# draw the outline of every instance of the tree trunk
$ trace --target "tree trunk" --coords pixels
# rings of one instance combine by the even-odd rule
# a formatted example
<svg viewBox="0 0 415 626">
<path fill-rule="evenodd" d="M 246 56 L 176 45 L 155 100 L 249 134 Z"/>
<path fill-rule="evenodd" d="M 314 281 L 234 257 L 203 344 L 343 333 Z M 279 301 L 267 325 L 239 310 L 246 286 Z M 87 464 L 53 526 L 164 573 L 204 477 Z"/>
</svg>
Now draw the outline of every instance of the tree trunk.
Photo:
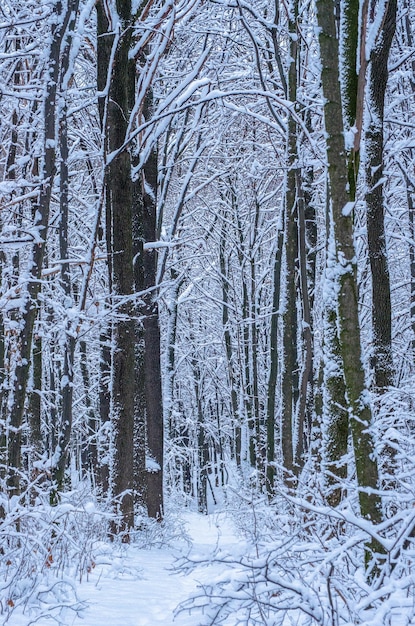
<svg viewBox="0 0 415 626">
<path fill-rule="evenodd" d="M 96 417 L 90 393 L 90 378 L 87 355 L 87 345 L 85 341 L 79 341 L 80 364 L 81 374 L 83 383 L 85 400 L 86 414 L 86 439 L 85 449 L 83 468 L 89 477 L 93 486 L 97 484 L 99 480 L 98 465 L 98 421 Z"/>
<path fill-rule="evenodd" d="M 21 433 L 31 359 L 33 331 L 38 306 L 37 301 L 41 284 L 40 280 L 47 240 L 50 206 L 56 159 L 56 106 L 57 88 L 60 65 L 61 48 L 71 15 L 69 6 L 63 16 L 62 1 L 55 3 L 55 13 L 58 19 L 53 23 L 49 57 L 49 63 L 45 78 L 46 92 L 44 107 L 44 155 L 41 174 L 43 183 L 41 187 L 39 202 L 35 213 L 34 228 L 38 231 L 40 240 L 32 248 L 28 285 L 24 303 L 19 340 L 19 359 L 15 368 L 10 413 L 8 424 L 8 487 L 10 496 L 18 494 L 20 490 L 19 471 L 21 467 Z"/>
<path fill-rule="evenodd" d="M 236 464 L 239 469 L 241 465 L 241 452 L 240 447 L 241 439 L 240 435 L 241 427 L 238 405 L 238 398 L 235 378 L 235 374 L 233 356 L 232 339 L 229 326 L 229 282 L 226 259 L 226 235 L 225 220 L 223 222 L 220 233 L 219 256 L 219 263 L 221 275 L 222 295 L 222 320 L 225 348 L 228 381 L 230 392 L 230 403 L 232 414 L 232 423 L 235 436 L 235 442 L 234 447 Z"/>
<path fill-rule="evenodd" d="M 354 250 L 352 203 L 354 198 L 349 195 L 352 191 L 348 182 L 349 167 L 345 146 L 343 115 L 339 76 L 340 61 L 335 12 L 336 3 L 331 0 L 318 0 L 317 5 L 320 50 L 322 66 L 322 83 L 324 99 L 324 114 L 326 133 L 326 144 L 329 180 L 329 194 L 334 237 L 332 254 L 333 258 L 332 274 L 334 305 L 333 310 L 336 315 L 340 355 L 343 368 L 347 399 L 347 409 L 350 413 L 349 420 L 355 459 L 361 515 L 378 524 L 382 519 L 381 499 L 377 492 L 378 488 L 378 471 L 374 445 L 370 431 L 372 414 L 361 356 L 360 326 L 358 305 L 356 255 Z M 380 547 L 372 544 L 371 549 Z"/>
<path fill-rule="evenodd" d="M 275 467 L 275 415 L 276 393 L 278 370 L 278 323 L 281 292 L 281 271 L 284 231 L 284 226 L 282 226 L 278 233 L 277 242 L 277 248 L 275 254 L 273 274 L 273 293 L 272 308 L 270 330 L 270 366 L 267 391 L 267 484 L 267 491 L 269 500 L 273 497 L 274 493 Z"/>
<path fill-rule="evenodd" d="M 29 400 L 29 409 L 30 433 L 29 437 L 32 448 L 31 454 L 35 460 L 39 460 L 43 450 L 43 444 L 41 426 L 41 412 L 42 404 L 41 400 L 42 386 L 42 338 L 40 334 L 36 334 L 34 339 L 32 357 L 32 379 L 31 390 Z"/>
<path fill-rule="evenodd" d="M 368 95 L 369 123 L 366 129 L 365 139 L 366 147 L 366 171 L 367 191 L 366 196 L 368 248 L 372 279 L 372 313 L 374 381 L 376 389 L 381 392 L 393 384 L 391 296 L 384 219 L 385 212 L 383 186 L 384 177 L 383 166 L 384 135 L 383 128 L 385 95 L 388 76 L 388 59 L 396 24 L 396 16 L 397 4 L 396 0 L 389 0 L 379 39 L 372 50 L 369 68 Z"/>
<path fill-rule="evenodd" d="M 147 494 L 148 490 L 146 466 L 147 426 L 145 384 L 145 353 L 143 313 L 139 304 L 136 308 L 138 318 L 135 325 L 135 370 L 134 449 L 134 492 L 136 505 L 143 510 L 147 508 Z M 136 292 L 141 292 L 144 288 L 144 243 L 145 239 L 143 229 L 143 187 L 141 179 L 135 179 L 133 183 L 133 246 L 134 268 L 134 283 Z M 130 81 L 135 80 L 134 77 L 130 77 Z M 133 165 L 135 157 L 133 154 Z"/>
<path fill-rule="evenodd" d="M 148 452 L 150 457 L 155 463 L 151 471 L 147 470 L 147 507 L 149 516 L 161 520 L 163 516 L 163 467 L 164 435 L 160 354 L 160 337 L 158 304 L 155 293 L 148 292 L 143 298 L 144 302 L 144 362 L 147 439 Z M 156 205 L 157 183 L 157 152 L 154 150 L 144 168 L 143 201 L 143 231 L 146 242 L 154 242 L 156 238 Z M 155 288 L 157 279 L 157 250 L 149 248 L 144 254 L 144 289 Z"/>
<path fill-rule="evenodd" d="M 298 265 L 298 217 L 297 184 L 298 153 L 297 148 L 297 122 L 291 114 L 288 121 L 287 150 L 287 163 L 288 169 L 286 178 L 285 207 L 285 295 L 283 319 L 283 349 L 282 386 L 281 390 L 282 402 L 281 432 L 283 465 L 285 470 L 285 480 L 288 487 L 293 487 L 293 476 L 296 472 L 294 465 L 295 433 L 295 422 L 296 406 L 298 398 L 298 371 L 299 367 L 297 348 L 297 294 L 296 281 Z M 293 16 L 289 23 L 290 39 L 290 61 L 288 73 L 288 98 L 292 107 L 295 107 L 297 95 L 298 34 L 296 30 L 296 20 L 298 13 L 298 2 L 294 2 L 293 11 Z"/>
<path fill-rule="evenodd" d="M 60 93 L 61 106 L 59 124 L 59 139 L 60 161 L 59 175 L 60 189 L 59 197 L 60 207 L 59 236 L 59 248 L 61 260 L 66 261 L 69 256 L 68 230 L 69 226 L 69 178 L 68 159 L 69 155 L 67 113 L 67 88 L 71 46 L 78 8 L 79 0 L 72 0 L 68 5 L 68 9 L 71 13 L 67 34 L 61 58 Z M 70 321 L 65 320 L 64 359 L 63 377 L 61 381 L 62 399 L 62 410 L 58 441 L 58 457 L 53 472 L 54 487 L 51 496 L 51 501 L 56 501 L 57 493 L 63 489 L 65 473 L 72 429 L 72 412 L 75 344 L 76 344 L 75 331 Z M 71 309 L 73 305 L 71 290 L 71 282 L 70 267 L 68 262 L 62 262 L 60 281 L 63 294 L 63 306 L 65 310 Z"/>
<path fill-rule="evenodd" d="M 309 395 L 309 389 L 312 384 L 313 376 L 313 345 L 312 326 L 311 305 L 309 295 L 307 267 L 306 222 L 306 209 L 305 196 L 303 188 L 302 171 L 298 167 L 296 180 L 298 211 L 298 226 L 299 278 L 302 308 L 302 316 L 303 362 L 300 379 L 297 415 L 297 433 L 295 456 L 295 464 L 297 475 L 303 467 L 310 436 L 311 422 L 311 415 L 307 414 Z"/>
<path fill-rule="evenodd" d="M 130 68 L 129 53 L 131 45 L 132 27 L 131 2 L 127 0 L 118 0 L 115 7 L 120 21 L 119 30 L 115 34 L 110 27 L 103 2 L 97 3 L 98 29 L 98 86 L 105 85 L 109 77 L 109 88 L 108 99 L 100 104 L 100 112 L 103 121 L 106 141 L 105 152 L 110 157 L 105 176 L 107 242 L 109 246 L 108 253 L 111 258 L 110 265 L 113 305 L 117 308 L 113 328 L 112 381 L 112 417 L 114 440 L 114 452 L 112 482 L 113 493 L 119 517 L 112 525 L 112 532 L 123 533 L 123 541 L 129 541 L 129 531 L 134 525 L 133 471 L 134 465 L 134 400 L 135 388 L 134 365 L 135 332 L 133 315 L 132 296 L 134 287 L 132 235 L 132 198 L 131 157 L 128 149 L 124 147 L 129 120 L 129 72 Z M 109 68 L 110 52 L 113 51 L 112 64 Z"/>
<path fill-rule="evenodd" d="M 110 381 L 111 373 L 111 341 L 109 336 L 112 332 L 109 330 L 106 332 L 102 332 L 100 336 L 100 347 L 101 351 L 99 373 L 100 371 L 99 386 L 99 405 L 100 427 L 100 434 L 99 438 L 100 442 L 99 450 L 100 450 L 98 481 L 102 495 L 107 495 L 110 486 L 109 484 L 110 432 L 109 434 L 111 398 Z"/>
</svg>

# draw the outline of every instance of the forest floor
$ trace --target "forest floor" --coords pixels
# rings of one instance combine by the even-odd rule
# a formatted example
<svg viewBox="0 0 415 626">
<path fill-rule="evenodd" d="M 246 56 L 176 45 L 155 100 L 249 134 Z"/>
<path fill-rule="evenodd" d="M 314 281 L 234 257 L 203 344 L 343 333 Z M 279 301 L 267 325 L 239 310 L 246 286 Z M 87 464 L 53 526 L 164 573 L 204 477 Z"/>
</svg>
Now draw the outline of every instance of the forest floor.
<svg viewBox="0 0 415 626">
<path fill-rule="evenodd" d="M 208 562 L 217 548 L 234 553 L 243 550 L 244 541 L 238 537 L 230 519 L 223 513 L 214 513 L 207 515 L 186 511 L 181 516 L 183 530 L 167 545 L 145 549 L 133 544 L 117 548 L 103 545 L 100 555 L 87 577 L 74 583 L 74 589 L 78 601 L 73 608 L 64 608 L 58 618 L 50 613 L 43 616 L 13 613 L 6 624 L 13 626 L 50 626 L 55 623 L 70 626 L 149 626 L 156 624 L 164 626 L 199 626 L 204 620 L 201 612 L 177 611 L 177 607 L 191 596 L 200 586 L 213 580 L 223 571 L 224 564 Z M 187 559 L 208 561 L 198 566 L 192 571 L 182 571 L 178 565 Z"/>
<path fill-rule="evenodd" d="M 336 585 L 341 586 L 339 620 L 333 621 L 326 591 L 328 583 L 323 568 L 316 569 L 308 554 L 321 558 L 320 545 L 314 541 L 296 544 L 289 551 L 290 541 L 275 542 L 275 535 L 284 527 L 277 524 L 276 510 L 272 508 L 272 524 L 267 528 L 268 508 L 251 515 L 248 508 L 236 508 L 236 502 L 228 501 L 226 505 L 210 506 L 210 515 L 204 515 L 179 506 L 172 506 L 163 523 L 146 523 L 137 531 L 130 544 L 111 543 L 106 539 L 105 526 L 100 522 L 102 540 L 97 541 L 93 519 L 103 520 L 91 505 L 84 507 L 91 524 L 82 526 L 82 532 L 69 531 L 64 522 L 77 517 L 66 518 L 62 512 L 60 523 L 63 539 L 49 553 L 38 576 L 25 575 L 23 566 L 3 588 L 14 588 L 13 603 L 0 601 L 0 626 L 203 626 L 219 623 L 223 626 L 262 624 L 302 625 L 311 623 L 326 624 L 338 623 L 367 626 L 408 626 L 415 623 L 414 577 L 411 571 L 386 583 L 384 596 L 369 588 L 359 572 L 345 576 L 340 559 Z M 281 556 L 272 577 L 264 579 L 264 572 L 271 563 L 268 557 L 272 549 L 273 560 L 282 548 Z M 308 618 L 315 606 L 322 608 L 315 620 Z M 367 597 L 373 593 L 377 603 L 374 608 Z M 282 591 L 283 602 L 278 608 L 272 602 L 277 602 Z M 297 553 L 302 554 L 305 547 L 306 558 L 297 560 Z M 282 514 L 278 523 L 286 522 L 286 515 Z M 333 549 L 341 555 L 342 551 L 336 544 Z M 282 584 L 277 583 L 283 570 Z M 322 564 L 328 553 L 324 550 Z M 220 621 L 215 620 L 220 609 Z"/>
</svg>

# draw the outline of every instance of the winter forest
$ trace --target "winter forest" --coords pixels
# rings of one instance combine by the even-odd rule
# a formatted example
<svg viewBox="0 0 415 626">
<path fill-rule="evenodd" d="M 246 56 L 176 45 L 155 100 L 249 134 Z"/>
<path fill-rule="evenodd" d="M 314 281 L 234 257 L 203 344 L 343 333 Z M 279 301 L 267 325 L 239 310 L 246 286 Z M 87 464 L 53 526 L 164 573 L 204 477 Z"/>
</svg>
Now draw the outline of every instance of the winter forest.
<svg viewBox="0 0 415 626">
<path fill-rule="evenodd" d="M 415 625 L 415 3 L 405 0 L 0 0 L 0 621 L 12 625 L 42 623 L 70 624 L 82 610 L 72 585 L 91 574 L 103 552 L 164 545 L 181 539 L 181 515 L 190 510 L 202 521 L 219 508 L 245 543 L 239 554 L 217 549 L 211 556 L 221 571 L 184 602 L 192 625 Z M 184 555 L 176 567 L 185 574 L 202 563 Z"/>
</svg>

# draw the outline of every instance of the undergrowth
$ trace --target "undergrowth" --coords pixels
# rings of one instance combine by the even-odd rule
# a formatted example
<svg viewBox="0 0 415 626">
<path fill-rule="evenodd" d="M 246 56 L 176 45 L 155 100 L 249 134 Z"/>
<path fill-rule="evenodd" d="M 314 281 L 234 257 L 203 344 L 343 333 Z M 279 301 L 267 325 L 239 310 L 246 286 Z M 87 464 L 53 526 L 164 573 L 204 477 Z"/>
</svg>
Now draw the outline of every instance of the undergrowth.
<svg viewBox="0 0 415 626">
<path fill-rule="evenodd" d="M 35 623 L 41 616 L 46 616 L 58 624 L 65 624 L 75 614 L 81 613 L 85 606 L 77 597 L 76 584 L 86 578 L 96 566 L 102 544 L 105 540 L 108 516 L 96 507 L 90 495 L 80 491 L 64 494 L 56 507 L 49 504 L 49 494 L 38 489 L 33 498 L 33 485 L 24 494 L 8 499 L 0 494 L 3 515 L 0 524 L 0 618 L 3 624 L 12 623 L 12 616 L 18 613 L 26 616 L 28 624 Z"/>
</svg>

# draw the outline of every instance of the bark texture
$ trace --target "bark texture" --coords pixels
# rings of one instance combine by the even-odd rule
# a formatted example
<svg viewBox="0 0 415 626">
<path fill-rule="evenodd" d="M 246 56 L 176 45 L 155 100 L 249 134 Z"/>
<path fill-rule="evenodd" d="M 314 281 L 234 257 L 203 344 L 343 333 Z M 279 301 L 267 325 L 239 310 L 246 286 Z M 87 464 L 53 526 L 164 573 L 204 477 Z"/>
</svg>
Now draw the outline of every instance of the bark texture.
<svg viewBox="0 0 415 626">
<path fill-rule="evenodd" d="M 105 85 L 109 77 L 109 97 L 100 103 L 106 143 L 105 152 L 110 157 L 105 176 L 107 242 L 109 246 L 110 266 L 113 303 L 117 311 L 113 327 L 112 384 L 112 415 L 115 451 L 112 472 L 112 487 L 119 518 L 113 525 L 113 532 L 122 532 L 125 540 L 129 539 L 128 531 L 134 524 L 133 472 L 134 460 L 134 396 L 135 392 L 134 359 L 135 332 L 132 301 L 134 287 L 132 233 L 132 197 L 131 158 L 128 148 L 122 148 L 125 141 L 129 118 L 129 51 L 131 46 L 132 28 L 131 3 L 127 0 L 117 0 L 116 7 L 120 23 L 118 32 L 114 33 L 110 27 L 104 3 L 98 3 L 98 85 Z M 108 64 L 112 53 L 112 66 Z"/>
<path fill-rule="evenodd" d="M 318 0 L 317 5 L 320 50 L 322 66 L 322 84 L 325 101 L 324 108 L 331 214 L 333 222 L 334 250 L 333 280 L 336 297 L 335 307 L 341 363 L 343 367 L 350 427 L 352 438 L 359 492 L 359 501 L 362 516 L 376 523 L 382 521 L 381 499 L 377 492 L 378 486 L 378 471 L 373 440 L 370 431 L 372 415 L 361 356 L 361 346 L 357 283 L 357 271 L 353 235 L 353 214 L 350 203 L 354 198 L 349 196 L 348 173 L 348 164 L 344 136 L 344 126 L 339 75 L 340 58 L 335 15 L 335 3 L 331 0 Z"/>
<path fill-rule="evenodd" d="M 389 0 L 379 39 L 372 51 L 369 68 L 368 93 L 369 122 L 365 135 L 367 159 L 366 164 L 366 177 L 368 190 L 366 194 L 368 248 L 372 279 L 373 370 L 376 390 L 384 390 L 393 384 L 392 339 L 392 322 L 390 284 L 384 218 L 385 214 L 384 195 L 384 171 L 383 167 L 384 153 L 384 105 L 388 74 L 388 59 L 396 24 L 396 16 L 397 4 L 396 0 Z"/>
</svg>

